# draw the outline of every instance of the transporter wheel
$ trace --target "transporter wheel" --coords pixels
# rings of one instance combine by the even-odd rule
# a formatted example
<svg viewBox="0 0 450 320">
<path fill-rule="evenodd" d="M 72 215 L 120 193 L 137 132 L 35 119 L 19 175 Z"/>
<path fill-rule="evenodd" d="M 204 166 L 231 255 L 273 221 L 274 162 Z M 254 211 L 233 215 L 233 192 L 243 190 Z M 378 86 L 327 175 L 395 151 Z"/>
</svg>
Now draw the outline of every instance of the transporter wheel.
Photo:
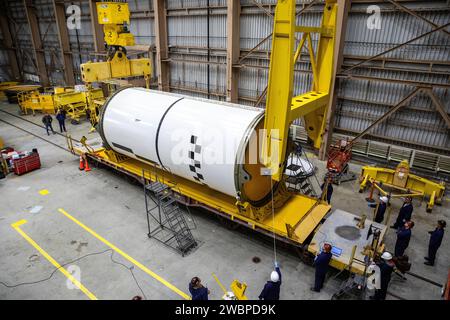
<svg viewBox="0 0 450 320">
<path fill-rule="evenodd" d="M 300 259 L 304 264 L 312 266 L 314 262 L 314 255 L 311 254 L 307 249 L 307 245 L 304 245 L 300 247 L 295 247 L 295 251 L 296 251 Z"/>
<path fill-rule="evenodd" d="M 240 225 L 237 223 L 221 216 L 217 216 L 219 220 L 219 222 L 229 230 L 236 230 L 238 229 Z"/>
</svg>

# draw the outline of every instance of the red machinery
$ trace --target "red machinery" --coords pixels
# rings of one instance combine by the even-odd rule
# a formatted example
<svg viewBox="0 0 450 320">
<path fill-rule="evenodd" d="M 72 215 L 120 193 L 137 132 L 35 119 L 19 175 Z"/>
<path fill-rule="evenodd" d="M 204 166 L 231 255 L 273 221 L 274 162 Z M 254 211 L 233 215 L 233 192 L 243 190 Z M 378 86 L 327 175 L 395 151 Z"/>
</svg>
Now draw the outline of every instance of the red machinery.
<svg viewBox="0 0 450 320">
<path fill-rule="evenodd" d="M 350 172 L 349 171 L 349 161 L 351 160 L 352 154 L 351 142 L 347 140 L 338 140 L 336 145 L 331 145 L 328 152 L 327 169 L 328 171 L 327 176 L 332 178 L 334 183 L 338 185 L 342 182 L 356 179 L 356 175 Z"/>
</svg>

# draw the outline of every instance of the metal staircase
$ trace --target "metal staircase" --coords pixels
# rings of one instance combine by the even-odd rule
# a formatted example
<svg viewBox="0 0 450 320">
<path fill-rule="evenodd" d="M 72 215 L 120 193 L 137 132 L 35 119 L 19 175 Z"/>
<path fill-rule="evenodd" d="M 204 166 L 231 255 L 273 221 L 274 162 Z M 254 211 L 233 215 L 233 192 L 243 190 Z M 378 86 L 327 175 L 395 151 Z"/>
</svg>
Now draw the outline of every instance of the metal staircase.
<svg viewBox="0 0 450 320">
<path fill-rule="evenodd" d="M 146 207 L 148 228 L 148 234 L 149 238 L 153 238 L 174 249 L 180 252 L 182 256 L 186 255 L 189 251 L 197 246 L 197 242 L 194 238 L 186 220 L 184 214 L 175 198 L 173 190 L 166 185 L 158 181 L 158 177 L 155 181 L 150 181 L 145 178 L 145 172 L 143 172 L 144 182 L 145 203 Z M 157 225 L 152 231 L 150 222 L 152 220 L 156 221 Z"/>
<path fill-rule="evenodd" d="M 318 198 L 318 196 L 312 183 L 311 178 L 313 175 L 317 179 L 315 173 L 308 175 L 306 169 L 300 159 L 303 153 L 307 160 L 306 154 L 304 154 L 300 145 L 298 145 L 294 152 L 289 155 L 288 161 L 289 163 L 286 169 L 289 173 L 286 182 L 288 190 L 301 193 L 305 195 Z"/>
</svg>

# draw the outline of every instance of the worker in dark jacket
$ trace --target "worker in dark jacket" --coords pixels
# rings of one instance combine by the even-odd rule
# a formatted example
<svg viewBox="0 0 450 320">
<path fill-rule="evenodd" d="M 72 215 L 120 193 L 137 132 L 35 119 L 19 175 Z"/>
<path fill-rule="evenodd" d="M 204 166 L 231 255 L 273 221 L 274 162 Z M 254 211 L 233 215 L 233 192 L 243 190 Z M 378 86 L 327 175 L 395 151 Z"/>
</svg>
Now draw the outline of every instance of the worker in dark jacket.
<svg viewBox="0 0 450 320">
<path fill-rule="evenodd" d="M 374 221 L 378 223 L 382 223 L 384 219 L 384 215 L 387 207 L 388 198 L 386 196 L 382 196 L 381 198 L 380 196 L 380 201 L 376 208 L 376 211 Z"/>
<path fill-rule="evenodd" d="M 271 272 L 270 279 L 265 285 L 259 296 L 260 301 L 261 300 L 279 300 L 280 289 L 282 281 L 281 280 L 281 274 L 279 266 L 277 262 L 275 262 L 275 270 Z"/>
<path fill-rule="evenodd" d="M 322 195 L 322 199 L 324 199 L 326 198 L 328 204 L 330 204 L 333 191 L 333 187 L 332 182 L 333 182 L 332 177 L 327 177 L 324 179 L 324 183 L 321 185 Z M 325 188 L 326 186 L 326 190 L 325 192 Z M 326 192 L 325 193 L 325 194 L 322 193 Z"/>
<path fill-rule="evenodd" d="M 411 197 L 406 197 L 404 202 L 399 212 L 396 222 L 390 227 L 396 229 L 397 229 L 401 228 L 404 224 L 406 222 L 410 220 L 412 215 L 413 210 L 412 199 Z"/>
<path fill-rule="evenodd" d="M 311 290 L 319 293 L 323 286 L 324 281 L 328 270 L 330 259 L 331 261 L 332 255 L 331 250 L 332 248 L 330 244 L 324 244 L 322 252 L 317 256 L 315 260 L 313 265 L 315 268 L 315 280 L 314 287 L 311 287 Z"/>
<path fill-rule="evenodd" d="M 409 244 L 411 236 L 411 230 L 414 226 L 414 222 L 412 221 L 407 221 L 406 223 L 405 221 L 403 228 L 400 228 L 397 232 L 397 240 L 395 246 L 395 250 L 394 255 L 395 257 L 399 257 L 403 256 L 405 251 Z"/>
<path fill-rule="evenodd" d="M 52 123 L 51 125 L 53 119 L 52 118 L 48 113 L 45 113 L 44 117 L 42 118 L 42 122 L 44 123 L 47 134 L 48 136 L 49 134 L 49 127 L 54 135 L 55 134 L 56 134 L 52 127 Z"/>
<path fill-rule="evenodd" d="M 443 220 L 439 220 L 438 223 L 437 228 L 433 231 L 429 231 L 430 237 L 428 253 L 428 257 L 425 257 L 426 261 L 423 263 L 432 267 L 434 264 L 437 251 L 440 246 L 441 245 L 444 234 L 444 230 L 446 226 L 446 222 Z"/>
<path fill-rule="evenodd" d="M 64 112 L 60 109 L 59 109 L 56 115 L 56 119 L 57 119 L 59 124 L 60 130 L 61 133 L 66 132 L 67 132 L 65 126 L 65 121 L 66 117 Z"/>
<path fill-rule="evenodd" d="M 391 279 L 392 272 L 394 271 L 395 265 L 392 259 L 392 255 L 388 252 L 384 252 L 381 257 L 381 261 L 377 264 L 380 270 L 380 289 L 375 290 L 375 295 L 370 297 L 370 299 L 375 300 L 385 300 L 388 287 L 389 283 Z"/>
<path fill-rule="evenodd" d="M 193 277 L 190 283 L 189 284 L 189 290 L 192 296 L 192 300 L 208 300 L 208 295 L 210 292 L 208 289 L 201 284 L 201 279 L 197 277 Z"/>
</svg>

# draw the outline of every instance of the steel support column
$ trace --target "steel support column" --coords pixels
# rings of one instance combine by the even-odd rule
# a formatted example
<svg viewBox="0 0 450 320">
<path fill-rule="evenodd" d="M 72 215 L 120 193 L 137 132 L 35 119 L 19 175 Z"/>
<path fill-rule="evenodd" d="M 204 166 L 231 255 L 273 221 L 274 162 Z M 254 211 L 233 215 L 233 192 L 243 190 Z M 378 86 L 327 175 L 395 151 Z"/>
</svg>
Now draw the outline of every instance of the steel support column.
<svg viewBox="0 0 450 320">
<path fill-rule="evenodd" d="M 94 48 L 96 53 L 100 53 L 105 51 L 104 36 L 102 27 L 98 22 L 98 17 L 96 5 L 97 0 L 90 0 L 89 3 L 90 10 L 91 26 L 93 34 L 93 36 Z"/>
<path fill-rule="evenodd" d="M 42 45 L 42 43 L 37 15 L 36 13 L 36 9 L 33 5 L 32 0 L 23 0 L 23 2 L 30 31 L 34 54 L 34 57 L 36 61 L 37 71 L 40 81 L 43 86 L 49 86 L 50 84 L 46 66 L 45 55 Z"/>
<path fill-rule="evenodd" d="M 154 15 L 154 19 L 156 40 L 156 64 L 158 83 L 158 89 L 164 91 L 170 91 L 169 83 L 169 55 L 168 48 L 167 25 L 165 4 L 165 0 L 153 0 Z"/>
<path fill-rule="evenodd" d="M 12 80 L 21 81 L 21 75 L 19 66 L 16 54 L 16 50 L 13 47 L 13 41 L 11 35 L 11 31 L 9 27 L 8 19 L 6 15 L 6 10 L 2 10 L 2 14 L 0 16 L 0 26 L 3 37 L 3 44 L 7 51 L 9 65 L 10 67 Z M 0 8 L 3 9 L 5 8 Z"/>
<path fill-rule="evenodd" d="M 53 0 L 53 5 L 55 16 L 58 33 L 58 38 L 60 46 L 60 52 L 61 60 L 64 65 L 63 66 L 65 83 L 67 86 L 71 86 L 75 85 L 75 81 L 73 63 L 72 56 L 70 48 L 70 44 L 68 35 L 64 3 L 58 2 L 55 0 Z"/>
<path fill-rule="evenodd" d="M 228 102 L 238 103 L 238 89 L 239 67 L 240 45 L 240 0 L 228 0 L 227 3 L 227 93 L 226 98 Z"/>
<path fill-rule="evenodd" d="M 351 5 L 349 0 L 337 0 L 338 10 L 336 20 L 336 26 L 334 63 L 331 87 L 329 104 L 327 107 L 327 115 L 325 131 L 322 140 L 322 144 L 319 153 L 319 159 L 325 160 L 329 146 L 332 142 L 332 136 L 334 128 L 335 114 L 335 110 L 337 102 L 337 97 L 338 83 L 336 76 L 340 71 L 343 61 L 343 53 L 345 41 L 345 37 L 347 26 L 348 15 Z"/>
</svg>

